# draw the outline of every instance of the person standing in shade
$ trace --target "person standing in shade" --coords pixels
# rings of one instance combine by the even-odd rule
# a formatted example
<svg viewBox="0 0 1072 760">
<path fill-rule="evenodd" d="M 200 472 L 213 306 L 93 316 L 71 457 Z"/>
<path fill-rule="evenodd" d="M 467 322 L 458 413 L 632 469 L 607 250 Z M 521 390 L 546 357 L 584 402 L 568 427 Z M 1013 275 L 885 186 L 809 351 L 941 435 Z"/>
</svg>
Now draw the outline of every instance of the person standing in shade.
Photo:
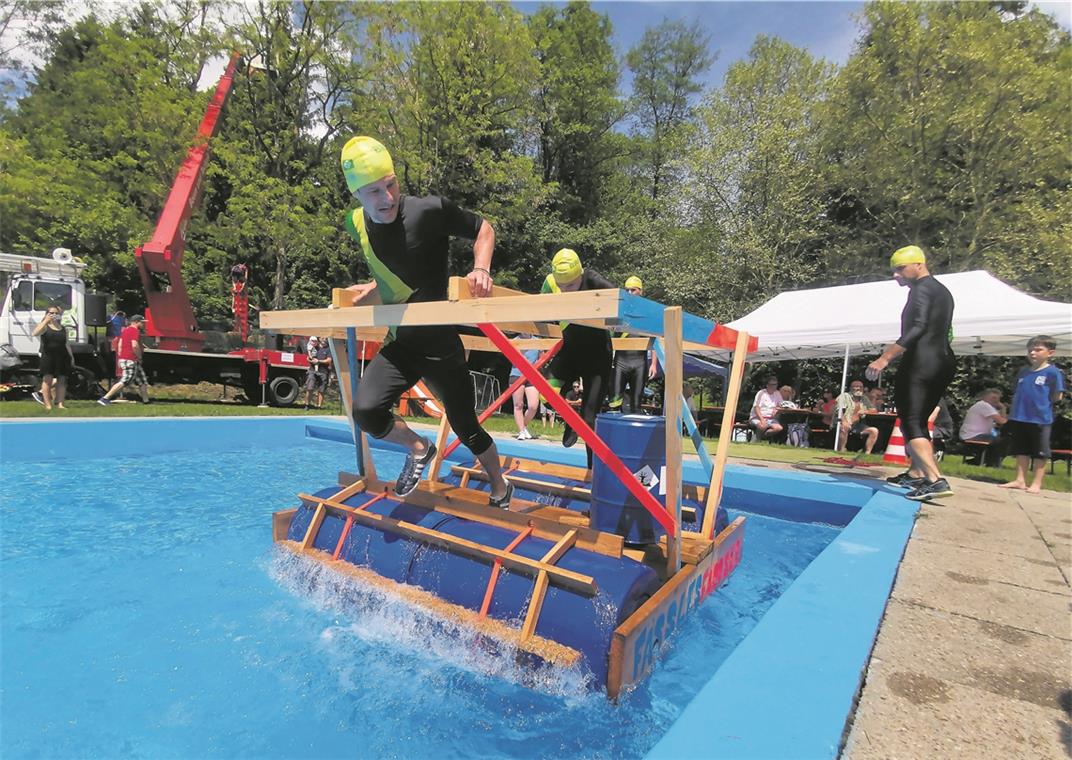
<svg viewBox="0 0 1072 760">
<path fill-rule="evenodd" d="M 1045 471 L 1045 465 L 1052 455 L 1050 439 L 1054 415 L 1053 404 L 1061 399 L 1066 386 L 1061 371 L 1049 362 L 1056 352 L 1057 340 L 1047 335 L 1038 335 L 1027 342 L 1027 366 L 1019 371 L 1011 409 L 1006 426 L 1010 441 L 1010 452 L 1016 456 L 1017 474 L 1016 479 L 999 486 L 1003 488 L 1024 489 L 1030 493 L 1040 493 Z M 1027 485 L 1027 469 L 1033 459 L 1034 473 L 1031 484 Z"/>
<path fill-rule="evenodd" d="M 897 341 L 887 346 L 881 355 L 867 366 L 866 377 L 876 381 L 892 360 L 901 357 L 895 381 L 895 402 L 911 464 L 908 471 L 887 479 L 893 485 L 910 489 L 907 498 L 921 502 L 954 495 L 950 485 L 940 472 L 935 458 L 928 427 L 929 417 L 946 391 L 955 371 L 955 356 L 950 345 L 954 302 L 950 291 L 929 273 L 924 252 L 917 246 L 911 244 L 892 253 L 890 264 L 898 285 L 909 287 L 909 295 L 901 316 L 901 334 Z"/>
<path fill-rule="evenodd" d="M 641 407 L 646 380 L 654 378 L 657 372 L 658 364 L 653 351 L 649 362 L 648 350 L 619 350 L 614 353 L 611 401 L 609 405 L 612 409 L 620 406 L 623 413 L 639 414 L 643 412 Z M 628 293 L 639 296 L 643 295 L 643 282 L 639 277 L 634 275 L 625 280 L 624 288 Z M 621 333 L 619 337 L 627 338 L 629 333 Z"/>
<path fill-rule="evenodd" d="M 64 405 L 67 381 L 73 367 L 74 361 L 66 329 L 62 323 L 62 308 L 56 304 L 47 308 L 44 319 L 33 329 L 32 336 L 40 339 L 40 367 L 42 378 L 41 389 L 33 394 L 34 399 L 40 401 L 47 410 L 52 410 L 53 404 L 60 409 L 67 409 Z"/>
<path fill-rule="evenodd" d="M 314 391 L 316 394 L 315 409 L 321 409 L 323 405 L 324 395 L 329 383 L 333 361 L 328 341 L 329 339 L 320 339 L 313 335 L 311 342 L 308 356 L 309 366 L 307 370 L 305 386 L 306 394 L 304 409 L 309 410 Z"/>
<path fill-rule="evenodd" d="M 612 358 L 612 344 L 608 330 L 570 323 L 563 327 L 563 347 L 550 362 L 548 372 L 549 383 L 557 390 L 567 387 L 579 378 L 583 385 L 579 414 L 592 429 L 610 387 Z M 611 282 L 593 269 L 583 267 L 577 252 L 564 247 L 553 256 L 550 273 L 545 277 L 540 293 L 557 293 L 616 288 Z M 565 447 L 572 447 L 578 439 L 576 431 L 566 423 L 562 441 Z M 592 449 L 586 445 L 588 469 L 592 466 Z"/>
<path fill-rule="evenodd" d="M 129 320 L 129 325 L 122 330 L 118 343 L 117 353 L 121 375 L 117 381 L 104 396 L 98 399 L 98 403 L 106 406 L 110 404 L 114 396 L 122 391 L 125 386 L 133 384 L 138 386 L 143 403 L 150 403 L 147 388 L 147 379 L 142 364 L 142 346 L 140 340 L 140 332 L 145 320 L 141 315 L 132 315 Z"/>
<path fill-rule="evenodd" d="M 382 144 L 369 136 L 351 138 L 342 149 L 341 167 L 349 190 L 362 205 L 345 215 L 345 228 L 360 247 L 374 282 L 350 286 L 354 302 L 396 304 L 447 300 L 449 241 L 451 236 L 473 240 L 474 264 L 466 279 L 471 292 L 477 299 L 491 295 L 493 285 L 490 269 L 496 235 L 488 221 L 440 196 L 416 197 L 402 194 L 390 154 Z M 442 403 L 452 429 L 483 466 L 491 485 L 489 506 L 508 510 L 514 488 L 503 478 L 497 447 L 477 419 L 473 387 L 461 339 L 454 325 L 392 327 L 377 355 L 367 366 L 352 403 L 355 425 L 374 438 L 384 439 L 403 446 L 409 452 L 395 485 L 396 494 L 403 497 L 414 491 L 436 453 L 435 444 L 415 432 L 391 410 L 404 392 L 421 379 Z"/>
<path fill-rule="evenodd" d="M 988 388 L 979 395 L 976 401 L 967 411 L 959 432 L 961 441 L 985 443 L 972 463 L 995 467 L 999 467 L 1003 457 L 1006 441 L 999 436 L 999 428 L 1007 423 L 1007 410 L 1001 399 L 1001 391 L 996 388 Z"/>
</svg>

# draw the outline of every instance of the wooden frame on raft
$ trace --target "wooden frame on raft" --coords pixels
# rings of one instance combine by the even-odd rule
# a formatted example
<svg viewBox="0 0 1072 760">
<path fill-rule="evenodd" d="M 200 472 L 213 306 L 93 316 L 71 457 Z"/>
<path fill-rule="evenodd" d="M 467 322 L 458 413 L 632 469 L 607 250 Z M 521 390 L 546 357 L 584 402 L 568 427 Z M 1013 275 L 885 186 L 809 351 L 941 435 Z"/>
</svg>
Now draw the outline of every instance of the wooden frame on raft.
<svg viewBox="0 0 1072 760">
<path fill-rule="evenodd" d="M 660 648 L 686 614 L 717 588 L 739 563 L 745 520 L 740 517 L 715 537 L 714 524 L 720 499 L 730 436 L 721 436 L 713 462 L 702 449 L 702 439 L 695 439 L 711 481 L 706 489 L 682 486 L 682 423 L 692 432 L 696 428 L 684 403 L 682 370 L 684 350 L 733 349 L 733 353 L 723 430 L 731 430 L 747 353 L 757 347 L 753 337 L 616 289 L 532 296 L 496 286 L 489 298 L 473 299 L 463 278 L 450 278 L 447 302 L 348 306 L 348 291 L 333 291 L 333 308 L 261 313 L 261 327 L 282 332 L 329 337 L 344 406 L 358 448 L 357 476 L 340 475 L 344 489 L 328 499 L 299 494 L 304 502 L 317 507 L 303 542 L 285 541 L 294 509 L 275 514 L 272 537 L 291 550 L 316 558 L 364 580 L 375 573 L 337 560 L 345 531 L 333 556 L 312 547 L 321 523 L 328 513 L 346 515 L 346 524 L 359 523 L 470 556 L 492 567 L 482 612 L 454 609 L 445 611 L 450 617 L 535 654 L 552 652 L 551 661 L 566 662 L 577 652 L 534 634 L 548 585 L 556 583 L 581 593 L 595 593 L 595 580 L 554 566 L 571 548 L 633 558 L 655 566 L 665 584 L 613 632 L 606 692 L 611 699 L 649 673 Z M 430 471 L 434 477 L 404 499 L 408 504 L 520 531 L 507 549 L 482 545 L 343 504 L 354 493 L 386 491 L 388 484 L 378 481 L 367 438 L 353 423 L 351 402 L 356 383 L 357 341 L 381 341 L 391 325 L 476 324 L 484 336 L 461 336 L 466 350 L 500 351 L 523 373 L 520 380 L 531 382 L 664 528 L 667 534 L 661 543 L 641 550 L 624 548 L 622 538 L 588 528 L 579 513 L 516 500 L 510 513 L 488 507 L 485 494 L 466 489 L 470 477 L 481 475 L 476 468 L 463 468 L 461 487 L 437 481 L 443 461 L 457 443 L 448 446 L 449 425 L 444 414 L 437 435 L 438 455 Z M 519 349 L 558 350 L 562 320 L 651 337 L 614 338 L 615 349 L 644 350 L 660 337 L 657 349 L 664 367 L 664 413 L 669 421 L 666 428 L 665 508 L 648 493 L 572 408 L 549 385 L 537 369 L 521 355 Z M 534 576 L 533 593 L 520 630 L 486 618 L 500 566 Z M 681 531 L 681 501 L 684 490 L 694 491 L 705 500 L 704 520 L 700 532 Z M 515 555 L 512 548 L 530 535 L 552 539 L 555 543 L 540 561 Z M 548 489 L 583 498 L 588 489 L 548 485 Z M 509 340 L 503 329 L 537 337 Z M 533 465 L 537 471 L 560 465 Z M 509 396 L 509 388 L 492 409 Z M 414 601 L 414 592 L 399 592 Z"/>
</svg>

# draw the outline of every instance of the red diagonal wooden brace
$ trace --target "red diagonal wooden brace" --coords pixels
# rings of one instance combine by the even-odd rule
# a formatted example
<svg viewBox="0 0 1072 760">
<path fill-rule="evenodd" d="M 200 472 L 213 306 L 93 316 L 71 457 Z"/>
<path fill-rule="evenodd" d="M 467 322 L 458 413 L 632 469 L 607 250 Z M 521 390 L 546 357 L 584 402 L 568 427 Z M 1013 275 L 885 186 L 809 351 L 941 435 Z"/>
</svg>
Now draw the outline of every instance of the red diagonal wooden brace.
<svg viewBox="0 0 1072 760">
<path fill-rule="evenodd" d="M 571 426 L 592 450 L 613 472 L 647 511 L 665 528 L 670 536 L 676 536 L 678 532 L 671 515 L 637 480 L 621 461 L 556 390 L 552 388 L 545 378 L 531 366 L 510 342 L 498 327 L 487 322 L 476 325 L 539 391 L 566 423 Z"/>
<path fill-rule="evenodd" d="M 525 382 L 527 378 L 523 375 L 516 380 L 478 416 L 478 422 L 482 423 L 498 410 L 513 393 L 517 389 Z M 532 365 L 537 370 L 546 364 L 562 347 L 562 341 L 559 340 Z M 442 455 L 442 459 L 446 459 L 461 443 L 460 439 L 455 439 L 445 449 Z"/>
<path fill-rule="evenodd" d="M 493 596 L 501 568 L 502 563 L 500 559 L 496 559 L 493 564 L 488 584 L 479 614 L 479 618 L 486 618 Z M 506 552 L 511 552 L 526 538 L 533 532 L 533 526 L 530 524 L 526 529 L 516 536 L 514 540 L 502 551 Z"/>
<path fill-rule="evenodd" d="M 353 517 L 348 515 L 345 522 L 343 530 L 338 541 L 332 557 L 333 561 L 338 559 L 345 541 L 353 525 Z M 366 509 L 374 503 L 386 497 L 389 493 L 385 490 L 384 492 L 370 499 L 354 509 L 360 511 Z"/>
</svg>

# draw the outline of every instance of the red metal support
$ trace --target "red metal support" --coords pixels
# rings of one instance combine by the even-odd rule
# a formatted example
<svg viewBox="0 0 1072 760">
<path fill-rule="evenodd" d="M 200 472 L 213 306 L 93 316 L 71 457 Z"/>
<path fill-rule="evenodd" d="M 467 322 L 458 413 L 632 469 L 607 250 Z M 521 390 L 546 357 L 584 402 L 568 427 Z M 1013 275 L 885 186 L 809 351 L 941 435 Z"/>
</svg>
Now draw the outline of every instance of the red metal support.
<svg viewBox="0 0 1072 760">
<path fill-rule="evenodd" d="M 478 416 L 478 422 L 482 423 L 498 410 L 513 393 L 518 388 L 525 382 L 526 378 L 522 376 L 516 380 Z M 537 370 L 541 368 L 554 357 L 562 347 L 562 341 L 560 340 L 536 360 L 538 361 L 532 367 Z M 440 458 L 445 459 L 460 445 L 461 441 L 456 438 L 445 449 Z"/>
<path fill-rule="evenodd" d="M 523 356 L 496 325 L 482 322 L 478 327 L 539 391 L 555 410 L 577 433 L 592 450 L 594 455 L 604 462 L 648 512 L 665 528 L 670 536 L 678 535 L 672 516 L 637 480 L 621 461 L 595 433 L 583 419 L 547 381 Z"/>
<path fill-rule="evenodd" d="M 501 559 L 495 559 L 492 568 L 485 594 L 479 614 L 478 618 L 486 618 L 494 593 L 502 564 Z M 530 524 L 527 528 L 517 535 L 507 547 L 503 551 L 508 553 L 513 551 L 526 538 L 533 533 L 534 527 Z"/>
<path fill-rule="evenodd" d="M 191 215 L 200 198 L 203 177 L 209 154 L 209 141 L 219 129 L 221 113 L 232 89 L 234 74 L 241 56 L 236 52 L 232 56 L 200 124 L 195 141 L 178 171 L 155 228 L 152 238 L 134 251 L 135 258 L 147 301 L 147 335 L 158 338 L 157 347 L 161 349 L 199 351 L 205 342 L 199 330 L 182 276 L 181 266 L 185 245 L 185 231 Z"/>
</svg>

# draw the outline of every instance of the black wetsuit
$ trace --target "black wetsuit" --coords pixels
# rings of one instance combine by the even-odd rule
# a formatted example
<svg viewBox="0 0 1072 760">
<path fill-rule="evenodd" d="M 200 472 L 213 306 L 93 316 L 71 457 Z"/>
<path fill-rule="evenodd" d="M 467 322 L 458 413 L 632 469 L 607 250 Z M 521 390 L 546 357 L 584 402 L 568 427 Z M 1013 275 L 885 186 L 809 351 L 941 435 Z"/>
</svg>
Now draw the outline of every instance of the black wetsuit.
<svg viewBox="0 0 1072 760">
<path fill-rule="evenodd" d="M 40 371 L 42 376 L 67 377 L 71 371 L 71 361 L 67 346 L 67 333 L 66 328 L 58 329 L 46 328 L 40 335 Z"/>
<path fill-rule="evenodd" d="M 353 412 L 356 424 L 369 435 L 379 439 L 386 436 L 394 425 L 395 418 L 391 410 L 405 391 L 421 379 L 442 403 L 450 425 L 462 442 L 477 456 L 485 452 L 493 442 L 477 420 L 472 382 L 461 341 L 454 326 L 397 327 L 394 339 L 386 343 L 367 367 L 355 394 Z M 404 196 L 400 199 L 397 218 L 390 224 L 377 224 L 365 213 L 364 220 L 370 244 L 377 258 L 413 291 L 406 301 L 411 303 L 446 300 L 448 279 L 448 240 L 450 236 L 475 239 L 484 220 L 480 217 L 439 196 L 422 197 Z"/>
<path fill-rule="evenodd" d="M 908 299 L 901 318 L 901 337 L 895 342 L 906 350 L 900 360 L 895 381 L 895 399 L 905 441 L 917 438 L 929 438 L 928 418 L 938 404 L 955 372 L 955 357 L 950 346 L 951 323 L 955 303 L 949 290 L 932 276 L 926 276 L 911 283 Z"/>
<path fill-rule="evenodd" d="M 614 353 L 612 391 L 612 397 L 622 397 L 622 413 L 640 413 L 644 387 L 647 377 L 648 363 L 648 352 L 644 350 L 619 350 Z M 624 394 L 627 386 L 629 390 L 628 395 Z"/>
<path fill-rule="evenodd" d="M 610 386 L 612 357 L 612 347 L 610 334 L 607 330 L 569 323 L 563 331 L 563 348 L 550 362 L 548 374 L 562 383 L 563 395 L 572 385 L 573 381 L 581 379 L 583 384 L 582 401 L 579 413 L 588 425 L 594 429 L 596 417 L 602 407 Z M 593 269 L 584 269 L 580 290 L 612 289 L 617 287 Z M 588 467 L 592 466 L 592 451 L 586 444 Z"/>
</svg>

